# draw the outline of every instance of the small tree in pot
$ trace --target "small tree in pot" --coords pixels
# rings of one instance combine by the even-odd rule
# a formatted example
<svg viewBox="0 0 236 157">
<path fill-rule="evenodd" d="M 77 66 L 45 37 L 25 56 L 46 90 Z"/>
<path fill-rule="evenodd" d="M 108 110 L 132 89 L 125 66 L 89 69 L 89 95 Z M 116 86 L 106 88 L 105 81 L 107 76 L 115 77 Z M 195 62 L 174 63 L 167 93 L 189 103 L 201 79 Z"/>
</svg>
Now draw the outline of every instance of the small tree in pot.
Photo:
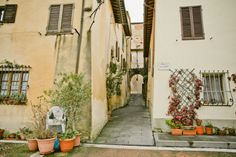
<svg viewBox="0 0 236 157">
<path fill-rule="evenodd" d="M 31 104 L 32 113 L 33 113 L 34 128 L 33 133 L 32 135 L 28 137 L 28 145 L 29 149 L 33 151 L 37 149 L 37 147 L 35 142 L 36 138 L 37 140 L 38 147 L 40 154 L 49 154 L 53 152 L 54 152 L 53 145 L 54 147 L 55 138 L 55 134 L 52 132 L 46 129 L 46 117 L 48 110 L 48 108 L 44 97 L 42 96 L 40 96 L 39 98 L 38 96 L 39 102 L 38 104 Z"/>
<path fill-rule="evenodd" d="M 76 74 L 70 73 L 68 74 L 60 74 L 60 78 L 59 79 L 55 81 L 55 87 L 54 89 L 47 92 L 46 93 L 49 97 L 51 103 L 63 108 L 67 121 L 66 128 L 66 132 L 62 134 L 60 141 L 60 146 L 64 146 L 64 143 L 62 145 L 62 142 L 70 143 L 69 144 L 70 146 L 65 149 L 61 147 L 61 150 L 66 152 L 72 150 L 74 145 L 74 139 L 76 135 L 80 135 L 75 133 L 79 130 L 78 129 L 77 126 L 80 120 L 81 107 L 87 103 L 90 98 L 91 94 L 91 88 L 89 83 L 84 83 L 84 76 L 81 74 Z"/>
</svg>

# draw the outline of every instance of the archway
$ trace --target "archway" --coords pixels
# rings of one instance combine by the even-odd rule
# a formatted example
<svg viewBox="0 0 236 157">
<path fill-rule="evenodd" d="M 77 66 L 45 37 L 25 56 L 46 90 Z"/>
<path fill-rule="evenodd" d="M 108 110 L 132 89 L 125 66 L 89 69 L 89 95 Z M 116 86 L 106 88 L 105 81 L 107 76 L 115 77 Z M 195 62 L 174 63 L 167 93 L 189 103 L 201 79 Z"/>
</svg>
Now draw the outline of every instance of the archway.
<svg viewBox="0 0 236 157">
<path fill-rule="evenodd" d="M 133 75 L 130 82 L 131 90 L 131 94 L 142 94 L 142 90 L 143 80 L 143 76 L 139 74 L 135 74 L 137 75 Z"/>
</svg>

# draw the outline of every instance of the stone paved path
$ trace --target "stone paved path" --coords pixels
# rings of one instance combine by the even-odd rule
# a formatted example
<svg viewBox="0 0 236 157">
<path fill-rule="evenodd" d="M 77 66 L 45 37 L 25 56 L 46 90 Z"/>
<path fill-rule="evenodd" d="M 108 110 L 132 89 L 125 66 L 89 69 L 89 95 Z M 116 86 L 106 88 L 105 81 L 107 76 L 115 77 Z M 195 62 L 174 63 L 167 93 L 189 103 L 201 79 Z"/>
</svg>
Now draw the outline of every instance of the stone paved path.
<svg viewBox="0 0 236 157">
<path fill-rule="evenodd" d="M 118 109 L 112 113 L 112 119 L 107 124 L 104 128 L 101 133 L 95 141 L 95 143 L 104 144 L 130 145 L 138 145 L 149 146 L 154 145 L 154 141 L 152 132 L 151 127 L 150 115 L 147 108 L 145 106 L 144 101 L 142 97 L 142 95 L 131 95 L 130 101 L 128 105 L 124 108 Z"/>
</svg>

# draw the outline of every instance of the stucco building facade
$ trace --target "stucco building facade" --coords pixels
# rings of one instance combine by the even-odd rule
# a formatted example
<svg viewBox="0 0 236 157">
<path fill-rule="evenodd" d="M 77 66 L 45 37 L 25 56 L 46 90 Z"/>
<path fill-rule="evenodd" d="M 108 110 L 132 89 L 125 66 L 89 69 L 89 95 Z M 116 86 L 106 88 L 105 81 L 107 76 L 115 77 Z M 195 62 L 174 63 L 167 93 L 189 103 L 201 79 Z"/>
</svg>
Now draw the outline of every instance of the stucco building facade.
<svg viewBox="0 0 236 157">
<path fill-rule="evenodd" d="M 37 97 L 43 94 L 43 91 L 53 88 L 53 82 L 59 73 L 84 73 L 86 81 L 91 83 L 92 91 L 91 99 L 89 104 L 85 104 L 82 115 L 81 127 L 88 132 L 88 136 L 92 138 L 96 137 L 108 120 L 107 113 L 106 82 L 106 74 L 108 66 L 111 60 L 111 54 L 116 49 L 120 51 L 116 57 L 117 59 L 116 63 L 121 66 L 124 60 L 126 63 L 130 52 L 130 42 L 128 36 L 131 35 L 129 23 L 129 17 L 125 9 L 124 2 L 120 1 L 124 10 L 118 10 L 110 0 L 101 1 L 101 4 L 96 0 L 83 0 L 79 1 L 73 0 L 46 0 L 42 1 L 38 0 L 31 1 L 23 0 L 0 0 L 0 56 L 2 64 L 1 73 L 1 95 L 6 89 L 6 93 L 9 97 L 15 88 L 21 93 L 26 90 L 27 102 L 23 105 L 16 105 L 1 103 L 0 108 L 0 127 L 10 131 L 20 129 L 18 128 L 31 125 L 31 103 L 37 103 Z M 122 84 L 121 95 L 117 101 L 117 107 L 124 105 L 128 98 L 128 78 L 125 74 Z M 18 77 L 15 66 L 9 70 L 3 68 L 6 66 L 4 60 L 17 63 L 14 65 L 23 65 L 26 69 L 18 69 L 22 74 Z M 24 72 L 27 74 L 25 78 Z"/>
<path fill-rule="evenodd" d="M 235 59 L 236 43 L 236 21 L 234 17 L 236 13 L 235 7 L 236 3 L 234 0 L 228 0 L 224 1 L 216 0 L 185 0 L 179 1 L 167 0 L 153 1 L 144 1 L 148 6 L 145 10 L 145 21 L 148 25 L 145 28 L 144 39 L 147 39 L 144 50 L 147 59 L 148 75 L 148 91 L 147 102 L 152 114 L 152 122 L 153 128 L 160 128 L 166 130 L 165 119 L 170 119 L 171 117 L 167 116 L 169 101 L 170 89 L 168 83 L 173 70 L 178 69 L 194 69 L 194 73 L 203 80 L 203 90 L 201 93 L 201 99 L 208 102 L 197 110 L 198 118 L 203 120 L 205 125 L 207 120 L 217 127 L 236 127 L 235 101 L 236 95 L 233 89 L 235 85 L 228 77 L 236 73 L 235 69 L 236 65 Z"/>
</svg>

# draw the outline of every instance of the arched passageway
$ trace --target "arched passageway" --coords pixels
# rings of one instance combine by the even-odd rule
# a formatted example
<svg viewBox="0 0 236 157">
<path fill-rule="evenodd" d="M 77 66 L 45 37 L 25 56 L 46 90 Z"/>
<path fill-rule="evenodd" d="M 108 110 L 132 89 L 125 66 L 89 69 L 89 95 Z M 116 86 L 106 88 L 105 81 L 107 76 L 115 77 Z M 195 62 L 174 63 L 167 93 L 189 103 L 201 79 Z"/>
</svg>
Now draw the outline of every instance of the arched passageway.
<svg viewBox="0 0 236 157">
<path fill-rule="evenodd" d="M 131 90 L 131 94 L 142 94 L 142 90 L 143 80 L 143 76 L 139 74 L 135 74 L 137 75 L 133 75 L 130 82 Z"/>
</svg>

